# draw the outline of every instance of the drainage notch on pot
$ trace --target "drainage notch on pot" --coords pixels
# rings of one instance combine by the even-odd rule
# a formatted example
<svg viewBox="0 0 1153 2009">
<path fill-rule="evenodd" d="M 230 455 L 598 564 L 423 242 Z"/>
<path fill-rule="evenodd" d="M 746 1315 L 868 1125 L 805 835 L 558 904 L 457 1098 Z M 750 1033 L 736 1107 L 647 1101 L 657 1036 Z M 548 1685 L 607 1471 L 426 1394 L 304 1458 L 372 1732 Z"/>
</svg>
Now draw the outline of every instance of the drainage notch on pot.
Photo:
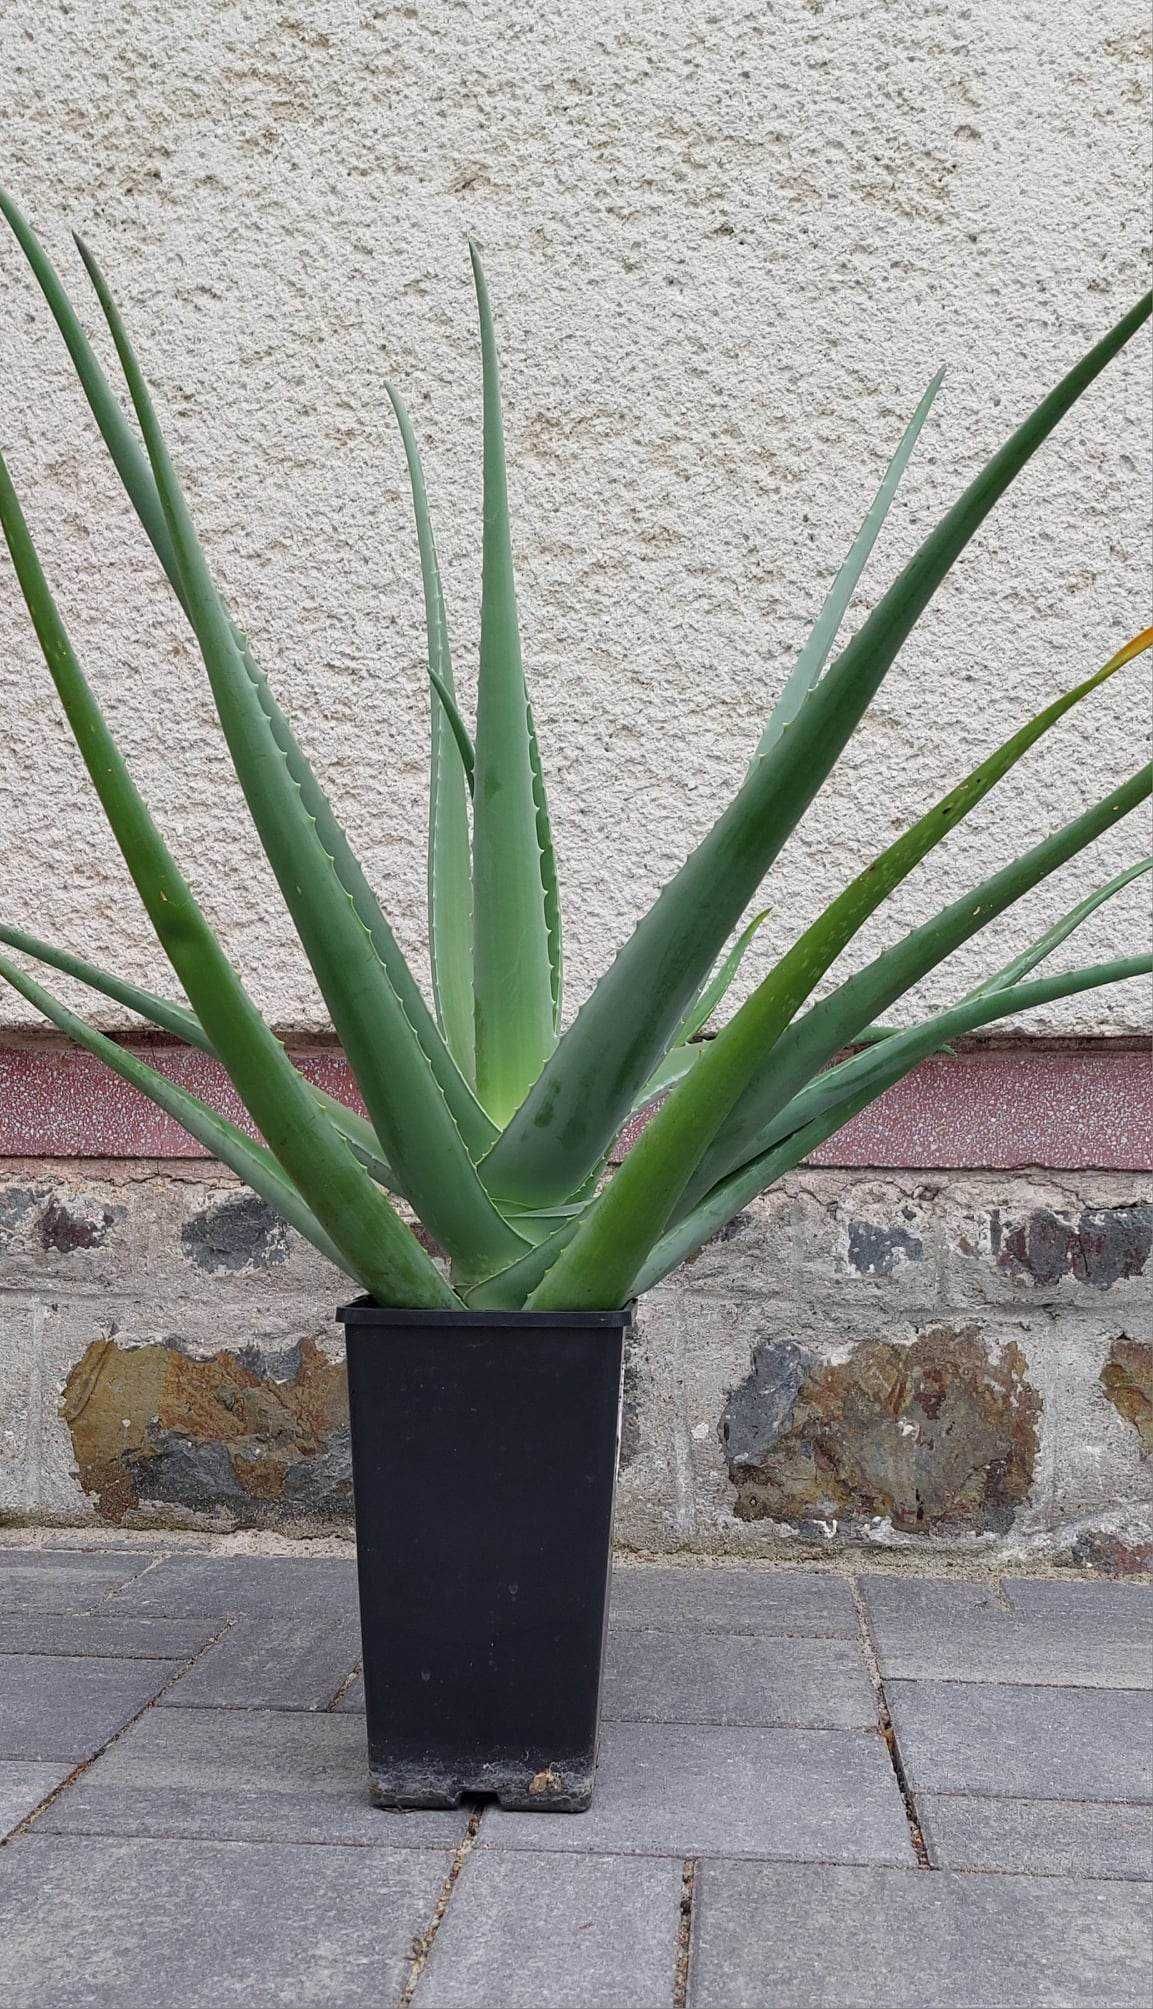
<svg viewBox="0 0 1153 2009">
<path fill-rule="evenodd" d="M 581 1811 L 590 1805 L 595 1768 L 619 1432 L 623 1342 L 633 1309 L 599 1313 L 415 1312 L 384 1309 L 364 1298 L 337 1311 L 346 1337 L 369 1757 L 374 1800 L 388 1807 L 453 1807 L 467 1794 L 492 1795 L 508 1809 Z"/>
</svg>

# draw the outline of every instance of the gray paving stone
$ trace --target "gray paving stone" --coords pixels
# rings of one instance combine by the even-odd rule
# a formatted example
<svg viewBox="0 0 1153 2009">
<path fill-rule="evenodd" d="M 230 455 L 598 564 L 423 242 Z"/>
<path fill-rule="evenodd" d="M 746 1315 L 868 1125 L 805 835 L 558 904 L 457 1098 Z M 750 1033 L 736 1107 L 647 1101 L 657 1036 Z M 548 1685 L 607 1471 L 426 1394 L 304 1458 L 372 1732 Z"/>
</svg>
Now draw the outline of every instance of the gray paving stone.
<svg viewBox="0 0 1153 2009">
<path fill-rule="evenodd" d="M 1064 1879 L 907 1872 L 825 1866 L 804 1868 L 740 1862 L 704 1862 L 698 1868 L 694 1907 L 694 1942 L 689 1997 L 693 2009 L 1107 2009 L 1147 2009 L 1150 1950 L 1147 1893 L 1129 1883 L 1081 1883 Z"/>
<path fill-rule="evenodd" d="M 877 1721 L 873 1692 L 856 1643 L 842 1639 L 648 1631 L 621 1626 L 609 1636 L 602 1710 L 605 1720 L 814 1728 L 871 1728 Z"/>
<path fill-rule="evenodd" d="M 87 1612 L 95 1609 L 133 1577 L 143 1574 L 154 1560 L 149 1554 L 101 1551 L 61 1551 L 53 1549 L 0 1549 L 0 1612 Z"/>
<path fill-rule="evenodd" d="M 1006 1618 L 1006 1606 L 999 1594 L 997 1580 L 940 1579 L 871 1571 L 862 1573 L 856 1581 L 871 1622 L 881 1619 L 892 1619 L 925 1626 L 938 1623 L 949 1625 L 985 1618 Z"/>
<path fill-rule="evenodd" d="M 229 1629 L 164 1696 L 164 1706 L 171 1708 L 205 1707 L 315 1710 L 326 1708 L 355 1665 L 361 1649 L 357 1613 L 340 1610 L 326 1616 L 314 1615 L 284 1620 L 270 1617 L 240 1618 Z"/>
<path fill-rule="evenodd" d="M 490 1811 L 481 1832 L 481 1848 L 595 1853 L 748 1856 L 778 1859 L 902 1864 L 914 1858 L 901 1797 L 880 1736 L 864 1732 L 777 1730 L 611 1723 L 603 1731 L 594 1803 L 589 1813 L 568 1817 Z"/>
<path fill-rule="evenodd" d="M 1004 1580 L 1004 1591 L 1015 1612 L 1023 1618 L 1058 1619 L 1087 1626 L 1121 1626 L 1128 1632 L 1153 1640 L 1153 1591 L 1146 1587 L 1107 1580 L 1059 1579 L 1034 1580 L 1009 1577 Z"/>
<path fill-rule="evenodd" d="M 1142 1599 L 1122 1596 L 1094 1614 L 1075 1619 L 1058 1607 L 1041 1603 L 1034 1613 L 1008 1613 L 983 1587 L 970 1583 L 930 1583 L 880 1578 L 862 1586 L 883 1677 L 1129 1688 L 1153 1687 L 1153 1638 L 1142 1625 Z"/>
<path fill-rule="evenodd" d="M 0 1838 L 6 1835 L 32 1812 L 35 1807 L 67 1777 L 71 1767 L 68 1763 L 0 1760 Z"/>
<path fill-rule="evenodd" d="M 468 1810 L 405 1814 L 376 1810 L 369 1801 L 364 1723 L 355 1717 L 317 1712 L 198 1710 L 148 1712 L 71 1786 L 41 1818 L 44 1832 L 359 1844 L 369 1846 L 456 1846 L 466 1830 Z"/>
<path fill-rule="evenodd" d="M 1064 1875 L 1086 1878 L 1149 1879 L 1153 1874 L 1153 1807 L 1133 1805 L 920 1794 L 916 1806 L 930 1855 L 935 1867 Z"/>
<path fill-rule="evenodd" d="M 681 1890 L 680 1862 L 584 1856 L 575 1861 L 552 1855 L 484 1855 L 473 1853 L 458 1880 L 417 1993 L 421 2009 L 476 2009 L 479 2004 L 500 2005 L 500 2009 L 666 2009 L 673 1996 Z"/>
<path fill-rule="evenodd" d="M 41 1760 L 87 1758 L 143 1708 L 180 1669 L 179 1661 L 91 1659 L 26 1655 L 0 1656 L 0 1756 Z"/>
<path fill-rule="evenodd" d="M 344 1558 L 281 1558 L 198 1555 L 166 1558 L 140 1582 L 128 1584 L 115 1601 L 114 1610 L 146 1615 L 181 1617 L 261 1615 L 276 1617 L 357 1610 L 355 1561 Z"/>
<path fill-rule="evenodd" d="M 0 1879 L 0 1997 L 8 2009 L 121 2009 L 137 2003 L 152 2009 L 221 2009 L 221 2005 L 315 2004 L 327 2009 L 375 2009 L 397 1998 L 410 1965 L 412 1940 L 430 1921 L 451 1857 L 444 1851 L 363 1851 L 198 1841 L 110 1840 L 95 1849 L 89 1839 L 33 1833 L 6 1846 Z"/>
<path fill-rule="evenodd" d="M 647 1566 L 618 1567 L 613 1574 L 609 1623 L 682 1633 L 685 1629 L 773 1634 L 793 1633 L 852 1638 L 858 1634 L 857 1619 L 850 1586 L 844 1578 L 808 1571 L 694 1566 L 670 1568 Z"/>
<path fill-rule="evenodd" d="M 885 1683 L 901 1756 L 912 1790 L 1063 1800 L 1144 1800 L 1153 1788 L 1153 1697 L 1128 1691 L 897 1680 Z"/>
<path fill-rule="evenodd" d="M 98 1611 L 90 1614 L 29 1613 L 0 1617 L 0 1654 L 19 1653 L 126 1659 L 192 1658 L 207 1642 L 220 1622 L 140 1618 L 125 1615 L 107 1616 Z"/>
</svg>

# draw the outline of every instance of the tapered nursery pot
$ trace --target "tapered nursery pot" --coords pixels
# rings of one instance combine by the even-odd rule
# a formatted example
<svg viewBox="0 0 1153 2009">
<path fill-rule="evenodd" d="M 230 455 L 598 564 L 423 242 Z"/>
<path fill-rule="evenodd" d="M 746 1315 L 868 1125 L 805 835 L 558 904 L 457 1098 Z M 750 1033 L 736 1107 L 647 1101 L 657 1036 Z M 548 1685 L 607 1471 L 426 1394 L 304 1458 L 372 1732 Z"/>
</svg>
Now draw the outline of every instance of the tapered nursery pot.
<svg viewBox="0 0 1153 2009">
<path fill-rule="evenodd" d="M 453 1807 L 467 1794 L 492 1795 L 507 1809 L 580 1811 L 590 1804 L 594 1779 L 619 1434 L 623 1341 L 632 1310 L 574 1314 L 388 1310 L 363 1299 L 338 1311 L 346 1336 L 369 1757 L 373 1798 L 386 1807 Z"/>
</svg>

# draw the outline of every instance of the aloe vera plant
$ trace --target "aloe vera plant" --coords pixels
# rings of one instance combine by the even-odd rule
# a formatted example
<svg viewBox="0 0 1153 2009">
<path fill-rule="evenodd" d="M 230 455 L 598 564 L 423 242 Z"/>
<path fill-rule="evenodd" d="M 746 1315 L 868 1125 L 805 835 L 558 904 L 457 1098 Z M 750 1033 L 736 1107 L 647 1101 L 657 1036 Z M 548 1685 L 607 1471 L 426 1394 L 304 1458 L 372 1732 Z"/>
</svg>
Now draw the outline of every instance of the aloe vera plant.
<svg viewBox="0 0 1153 2009">
<path fill-rule="evenodd" d="M 256 1140 L 65 1006 L 8 953 L 0 972 L 46 1018 L 163 1107 L 384 1306 L 580 1311 L 616 1308 L 655 1282 L 862 1108 L 947 1042 L 1004 1016 L 1151 970 L 1153 959 L 1140 954 L 1049 977 L 1031 974 L 1096 906 L 1153 864 L 1147 857 L 1082 899 L 1064 920 L 950 1008 L 896 1032 L 883 1015 L 940 962 L 1147 798 L 1148 767 L 810 1002 L 866 920 L 1036 742 L 1153 642 L 1148 628 L 1023 725 L 871 861 L 803 933 L 712 1038 L 700 1037 L 722 1003 L 763 914 L 738 929 L 931 597 L 1017 473 L 1150 313 L 1146 296 L 1045 396 L 943 517 L 838 654 L 835 636 L 941 380 L 928 386 L 729 805 L 662 892 L 567 1029 L 563 1026 L 561 918 L 543 769 L 521 657 L 493 315 L 478 254 L 471 252 L 480 323 L 484 429 L 481 630 L 475 732 L 457 705 L 444 596 L 417 441 L 400 396 L 390 392 L 409 474 L 424 595 L 431 724 L 428 903 L 432 998 L 427 1002 L 276 697 L 212 580 L 136 354 L 96 260 L 78 244 L 120 366 L 130 419 L 43 247 L 12 201 L 0 205 L 57 322 L 106 447 L 199 646 L 220 724 L 251 814 L 362 1096 L 361 1114 L 311 1088 L 257 1010 L 151 818 L 89 687 L 39 561 L 6 465 L 0 457 L 0 516 L 17 578 L 70 728 L 183 998 L 164 1000 L 12 925 L 0 927 L 3 946 L 69 976 L 219 1060 L 251 1118 Z M 654 1112 L 614 1175 L 606 1175 L 622 1125 L 650 1104 Z M 448 1257 L 438 1266 L 412 1230 L 410 1210 Z"/>
</svg>

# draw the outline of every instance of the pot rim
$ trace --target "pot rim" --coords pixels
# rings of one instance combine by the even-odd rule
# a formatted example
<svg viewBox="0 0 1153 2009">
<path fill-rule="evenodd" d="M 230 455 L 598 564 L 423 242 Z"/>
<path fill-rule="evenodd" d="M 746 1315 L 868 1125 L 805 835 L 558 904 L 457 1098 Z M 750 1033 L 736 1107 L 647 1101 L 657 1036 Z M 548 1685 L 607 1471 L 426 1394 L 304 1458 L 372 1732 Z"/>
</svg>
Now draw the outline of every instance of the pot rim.
<svg viewBox="0 0 1153 2009">
<path fill-rule="evenodd" d="M 602 1328 L 621 1328 L 632 1324 L 635 1308 L 635 1300 L 624 1307 L 612 1310 L 561 1312 L 530 1311 L 521 1309 L 438 1308 L 409 1309 L 381 1306 L 366 1295 L 336 1308 L 336 1321 L 344 1326 L 398 1326 L 459 1329 L 515 1329 L 542 1330 Z"/>
</svg>

